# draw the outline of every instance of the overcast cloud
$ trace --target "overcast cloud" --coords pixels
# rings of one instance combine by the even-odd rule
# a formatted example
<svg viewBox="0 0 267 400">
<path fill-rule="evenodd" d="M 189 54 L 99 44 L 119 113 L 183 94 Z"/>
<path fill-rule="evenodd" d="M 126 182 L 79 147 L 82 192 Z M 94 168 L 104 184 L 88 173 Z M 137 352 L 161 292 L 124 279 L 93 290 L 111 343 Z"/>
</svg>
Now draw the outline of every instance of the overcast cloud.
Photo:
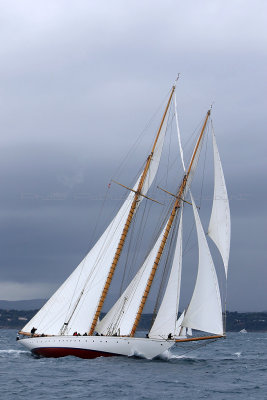
<svg viewBox="0 0 267 400">
<path fill-rule="evenodd" d="M 267 5 L 265 1 L 255 0 L 152 1 L 24 0 L 0 0 L 0 183 L 0 298 L 10 300 L 48 297 L 69 274 L 88 250 L 96 215 L 99 211 L 98 199 L 103 198 L 110 178 L 133 143 L 168 92 L 178 72 L 182 73 L 177 90 L 181 130 L 184 140 L 191 134 L 213 101 L 213 118 L 231 201 L 232 221 L 232 237 L 228 294 L 228 309 L 233 310 L 267 310 L 266 225 L 266 102 Z M 132 180 L 146 155 L 145 144 L 124 174 Z"/>
</svg>

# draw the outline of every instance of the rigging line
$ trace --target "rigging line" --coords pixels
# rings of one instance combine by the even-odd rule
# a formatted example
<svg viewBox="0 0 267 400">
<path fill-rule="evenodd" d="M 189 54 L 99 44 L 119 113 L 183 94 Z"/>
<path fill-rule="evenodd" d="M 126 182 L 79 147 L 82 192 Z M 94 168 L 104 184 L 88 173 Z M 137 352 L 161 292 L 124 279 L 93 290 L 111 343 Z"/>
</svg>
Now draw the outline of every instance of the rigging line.
<svg viewBox="0 0 267 400">
<path fill-rule="evenodd" d="M 83 271 L 85 262 L 89 251 L 92 249 L 90 248 L 87 253 L 82 262 L 82 267 L 81 265 L 80 273 L 77 279 L 75 289 L 76 289 L 78 284 L 80 280 L 81 275 Z M 71 297 L 68 309 L 66 313 L 66 317 L 67 316 L 69 312 L 73 301 L 75 291 L 74 289 L 73 293 L 72 297 Z M 108 192 L 109 187 L 106 191 L 106 193 L 102 207 L 100 211 L 99 216 L 101 216 L 106 200 Z M 96 261 L 89 276 L 90 277 L 94 271 L 97 265 L 100 260 L 96 260 Z M 92 238 L 96 230 L 96 228 L 98 224 L 96 223 L 95 227 L 92 234 L 90 242 L 92 243 Z M 103 243 L 103 245 L 102 249 L 103 249 L 106 243 Z M 78 304 L 77 304 L 74 310 L 74 312 L 78 305 Z M 100 250 L 100 255 L 101 255 L 102 250 L 101 252 Z M 102 257 L 99 257 L 99 258 L 100 259 Z M 104 255 L 103 253 L 102 256 Z M 86 284 L 84 287 L 85 288 Z M 79 301 L 77 302 L 79 303 Z"/>
<path fill-rule="evenodd" d="M 190 349 L 186 351 L 182 354 L 180 355 L 182 356 L 198 349 L 208 345 L 209 344 L 217 341 L 221 339 L 222 338 L 214 338 L 216 339 L 211 339 L 207 342 L 203 341 L 197 345 Z"/>
<path fill-rule="evenodd" d="M 119 297 L 122 295 L 123 287 L 125 281 L 126 271 L 127 268 L 130 255 L 130 246 L 133 239 L 134 231 L 135 231 L 136 219 L 134 215 L 132 222 L 131 231 L 129 237 L 129 242 L 127 247 L 127 251 L 125 265 L 123 271 L 123 275 L 122 279 L 119 293 Z"/>
<path fill-rule="evenodd" d="M 200 131 L 201 127 L 202 126 L 205 119 L 206 118 L 202 118 L 201 120 L 193 130 L 192 133 L 185 142 L 184 144 L 184 148 L 186 148 L 189 144 L 195 137 L 198 133 Z"/>
<path fill-rule="evenodd" d="M 93 274 L 94 273 L 97 266 L 106 253 L 109 246 L 113 238 L 109 238 L 111 239 L 105 241 L 102 246 L 99 252 L 99 254 L 95 261 L 83 286 L 81 291 L 80 292 L 80 297 L 78 297 L 76 303 L 72 312 L 69 318 L 67 319 L 69 319 L 68 323 L 69 323 L 73 316 L 80 303 L 83 296 L 87 294 L 90 289 L 92 289 L 92 286 L 86 289 L 88 283 Z M 83 260 L 81 269 L 80 274 L 76 283 L 76 288 L 78 284 L 79 283 L 81 274 L 83 270 L 85 262 L 89 253 L 87 253 L 87 254 Z M 121 216 L 121 220 L 123 218 L 125 214 Z M 75 291 L 73 291 L 73 293 L 72 300 L 74 295 Z M 95 281 L 95 285 L 93 287 L 97 284 L 99 283 Z M 118 229 L 119 223 L 115 231 Z M 82 303 L 84 302 L 84 298 L 83 299 Z M 113 227 L 111 225 L 110 229 Z"/>
<path fill-rule="evenodd" d="M 188 244 L 191 237 L 192 232 L 195 225 L 195 222 L 193 221 L 191 229 L 187 239 L 186 243 L 184 247 L 183 254 L 184 255 L 194 248 L 195 247 L 195 243 L 188 251 L 187 248 Z M 201 145 L 200 150 L 197 157 L 199 157 L 195 160 L 197 164 L 198 162 L 202 152 L 201 151 L 203 146 L 203 142 L 201 142 L 200 147 Z"/>
<path fill-rule="evenodd" d="M 46 311 L 41 314 L 42 316 L 39 321 L 39 324 L 41 324 L 45 318 L 50 312 L 48 306 L 49 305 L 53 303 L 52 300 L 55 293 L 56 295 L 56 293 L 59 288 L 58 288 L 52 296 L 45 304 L 42 308 L 42 310 L 45 306 L 46 310 Z M 67 283 L 66 281 L 59 287 L 64 287 Z M 45 326 L 49 328 L 52 325 L 50 324 L 51 325 L 47 325 Z M 63 316 L 63 311 L 61 311 L 61 312 Z M 35 317 L 36 316 L 32 317 L 35 318 Z M 41 311 L 40 309 L 39 311 Z M 56 321 L 56 318 L 55 319 Z"/>
<path fill-rule="evenodd" d="M 168 248 L 164 265 L 160 285 L 153 312 L 151 324 L 149 331 L 151 329 L 156 317 L 156 315 L 159 309 L 159 305 L 163 297 L 163 291 L 166 285 L 167 275 L 170 269 L 171 269 L 172 259 L 174 255 L 173 253 L 173 249 L 175 242 L 174 238 L 175 239 L 177 232 L 177 226 L 178 220 L 176 215 L 175 220 L 173 224 Z"/>
<path fill-rule="evenodd" d="M 227 278 L 226 281 L 225 293 L 224 306 L 224 320 L 223 318 L 224 326 L 224 333 L 226 333 L 226 329 L 227 315 L 226 305 L 227 291 Z"/>
<path fill-rule="evenodd" d="M 134 295 L 136 292 L 145 272 L 146 272 L 145 269 L 144 269 L 138 278 L 139 279 L 135 281 L 133 286 L 131 289 L 131 290 L 128 295 L 128 300 L 124 305 L 124 303 L 122 304 L 123 299 L 121 300 L 118 306 L 117 314 L 118 314 L 119 310 L 121 310 L 123 306 L 124 308 L 124 313 L 126 314 L 133 300 Z M 115 324 L 117 324 L 116 320 L 119 318 L 116 314 L 113 319 L 114 320 L 115 318 Z M 153 247 L 152 245 L 152 247 L 145 258 L 146 261 L 146 259 Z M 160 236 L 161 232 L 161 230 L 159 233 Z M 139 268 L 138 273 L 140 270 Z"/>
<path fill-rule="evenodd" d="M 194 220 L 192 223 L 192 224 L 187 240 L 184 246 L 182 254 L 183 256 L 189 252 L 192 248 L 192 247 L 188 250 L 187 251 L 187 247 L 189 243 L 189 241 L 191 237 L 195 224 Z M 195 244 L 192 246 L 195 247 Z"/>
<path fill-rule="evenodd" d="M 172 131 L 173 131 L 172 127 L 172 123 L 173 117 L 171 119 L 170 127 L 171 125 L 170 132 L 171 130 L 169 137 L 168 155 L 167 158 L 167 167 L 166 180 L 165 184 L 167 188 L 169 173 L 170 157 L 171 147 Z"/>
<path fill-rule="evenodd" d="M 99 227 L 100 219 L 102 216 L 103 211 L 107 198 L 109 192 L 110 186 L 108 186 L 107 190 L 106 188 L 105 196 L 96 221 L 91 237 L 89 241 L 90 244 L 89 247 L 87 254 L 89 253 L 93 246 L 93 238 L 95 234 L 97 227 L 98 225 Z M 70 312 L 71 307 L 78 284 L 80 281 L 81 276 L 84 269 L 84 265 L 86 260 L 86 256 L 85 256 L 82 261 L 82 267 L 80 268 L 80 272 L 78 277 L 77 278 L 76 284 L 71 298 L 69 302 L 69 306 L 66 312 L 66 318 L 64 319 L 67 319 L 67 317 Z M 68 324 L 70 321 L 69 319 Z"/>
<path fill-rule="evenodd" d="M 145 206 L 143 212 L 143 217 L 141 218 L 140 229 L 140 233 L 136 239 L 135 246 L 133 253 L 133 256 L 130 269 L 128 273 L 128 279 L 131 275 L 133 270 L 133 266 L 137 264 L 136 260 L 143 241 L 144 234 L 147 222 L 150 212 L 153 203 L 145 201 Z M 142 260 L 140 263 L 142 264 Z M 142 259 L 143 261 L 143 256 Z"/>
<path fill-rule="evenodd" d="M 196 242 L 188 249 L 185 248 L 184 253 L 183 251 L 183 255 L 185 255 L 195 248 L 197 246 L 197 242 Z"/>
<path fill-rule="evenodd" d="M 170 237 L 168 249 L 166 255 L 165 264 L 163 270 L 161 282 L 158 294 L 156 301 L 156 304 L 154 308 L 154 312 L 157 312 L 159 307 L 158 307 L 162 297 L 162 293 L 165 286 L 167 277 L 166 276 L 169 271 L 171 267 L 170 266 L 172 263 L 170 258 L 174 256 L 173 249 L 174 245 L 175 247 L 175 239 L 177 232 L 177 227 L 178 219 L 176 215 L 172 228 L 172 231 Z"/>
<path fill-rule="evenodd" d="M 136 264 L 137 255 L 138 255 L 141 248 L 141 243 L 142 245 L 145 230 L 148 218 L 152 205 L 152 203 L 146 201 L 145 204 L 143 212 L 143 215 L 141 219 L 140 226 L 140 233 L 136 239 L 132 262 L 131 264 L 132 266 Z M 129 277 L 132 272 L 133 268 L 131 267 L 128 275 Z"/>
<path fill-rule="evenodd" d="M 154 229 L 154 231 L 152 235 L 151 234 L 151 239 L 149 249 L 146 256 L 147 257 L 149 253 L 152 249 L 156 241 L 160 235 L 163 229 L 166 224 L 168 217 L 172 208 L 173 208 L 174 201 L 171 197 L 169 204 L 166 208 L 165 211 L 163 209 L 158 219 L 158 222 Z M 166 210 L 167 208 L 167 212 Z"/>
<path fill-rule="evenodd" d="M 98 225 L 99 227 L 100 221 L 100 220 L 102 217 L 103 212 L 106 202 L 110 188 L 111 183 L 109 183 L 107 189 L 106 189 L 104 198 L 102 202 L 101 202 L 102 204 L 99 211 L 98 216 L 97 216 L 95 225 L 92 232 L 91 237 L 89 241 L 90 245 L 89 244 L 90 248 L 91 249 L 93 245 L 93 239 L 96 232 Z"/>
<path fill-rule="evenodd" d="M 199 209 L 201 208 L 202 202 L 203 188 L 204 184 L 205 170 L 207 154 L 208 141 L 207 139 L 209 131 L 209 129 L 207 129 L 207 132 L 204 139 L 206 141 L 205 144 L 205 149 L 204 160 L 203 169 L 202 178 L 200 194 L 200 198 Z"/>
<path fill-rule="evenodd" d="M 177 106 L 176 93 L 174 93 L 174 106 L 175 118 L 177 131 L 179 147 L 180 151 L 181 160 L 184 171 L 185 173 L 186 171 L 186 170 L 184 162 L 183 150 L 181 140 L 181 136 L 179 126 L 178 115 L 177 110 Z"/>
<path fill-rule="evenodd" d="M 189 138 L 185 143 L 184 146 L 184 150 L 187 149 L 186 151 L 187 155 L 190 153 L 192 146 L 192 145 L 188 142 L 193 142 L 193 139 L 196 139 L 198 136 L 199 131 L 201 130 L 201 126 L 203 121 L 203 118 L 200 123 L 199 123 L 197 127 L 193 132 L 191 136 Z M 190 155 L 188 155 L 190 156 L 185 158 L 189 158 L 189 162 L 187 164 L 187 169 L 191 161 Z M 190 144 L 190 148 L 189 145 L 189 143 Z"/>
<path fill-rule="evenodd" d="M 167 93 L 162 101 L 156 109 L 156 110 L 152 115 L 141 132 L 138 136 L 134 143 L 129 150 L 116 170 L 114 174 L 112 174 L 113 177 L 118 175 L 123 168 L 124 165 L 129 156 L 134 150 L 137 146 L 138 142 L 140 142 L 142 137 L 144 133 L 148 128 L 155 117 L 159 112 L 161 108 L 166 101 L 170 94 L 172 89 L 170 89 Z"/>
</svg>

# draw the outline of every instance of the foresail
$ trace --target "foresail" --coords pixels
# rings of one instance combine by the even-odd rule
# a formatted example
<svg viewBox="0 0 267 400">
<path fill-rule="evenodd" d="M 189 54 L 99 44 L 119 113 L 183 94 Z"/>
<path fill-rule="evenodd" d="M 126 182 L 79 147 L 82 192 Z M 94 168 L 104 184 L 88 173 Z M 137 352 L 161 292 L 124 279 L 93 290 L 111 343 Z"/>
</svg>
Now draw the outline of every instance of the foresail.
<svg viewBox="0 0 267 400">
<path fill-rule="evenodd" d="M 25 331 L 29 331 L 33 326 L 37 328 L 37 333 L 54 334 L 59 334 L 63 325 L 70 317 L 73 313 L 72 322 L 68 327 L 67 331 L 72 332 L 76 330 L 83 333 L 87 331 L 89 326 L 88 313 L 91 314 L 90 310 L 85 314 L 87 318 L 84 317 L 77 320 L 77 311 L 79 311 L 86 298 L 91 297 L 94 304 L 95 289 L 100 290 L 101 284 L 105 278 L 107 268 L 106 263 L 110 263 L 116 249 L 117 242 L 121 233 L 121 227 L 127 216 L 134 195 L 131 191 L 126 200 L 116 216 L 91 250 L 69 277 L 43 307 L 23 329 Z"/>
<path fill-rule="evenodd" d="M 191 197 L 197 232 L 199 251 L 199 263 L 196 283 L 191 301 L 186 311 L 182 326 L 185 327 L 215 334 L 223 334 L 222 311 L 221 304 L 221 300 L 217 276 L 203 228 L 191 193 Z"/>
<path fill-rule="evenodd" d="M 213 141 L 214 163 L 214 189 L 213 204 L 211 216 L 208 231 L 209 236 L 213 240 L 220 252 L 222 257 L 225 269 L 226 277 L 227 275 L 228 266 L 230 247 L 230 232 L 231 228 L 229 203 L 225 181 L 217 145 L 216 140 L 214 133 L 213 134 Z"/>
<path fill-rule="evenodd" d="M 22 331 L 29 332 L 33 327 L 37 328 L 36 334 L 56 334 L 71 334 L 75 331 L 82 333 L 88 332 L 95 314 L 110 268 L 115 253 L 134 198 L 134 193 L 130 192 L 127 198 L 117 214 L 95 245 L 74 271 L 42 308 L 26 325 Z M 152 158 L 144 183 L 142 193 L 145 195 L 152 183 L 157 171 L 160 159 L 167 125 L 168 115 L 166 115 Z M 137 191 L 140 176 L 133 189 Z M 144 197 L 140 196 L 137 208 Z"/>
<path fill-rule="evenodd" d="M 165 231 L 166 226 L 165 226 L 142 266 L 118 300 L 111 309 L 96 327 L 96 332 L 106 335 L 129 335 L 131 331 L 147 282 L 160 244 Z"/>
<path fill-rule="evenodd" d="M 178 311 L 180 294 L 181 275 L 182 265 L 182 222 L 183 214 L 181 208 L 181 213 L 178 232 L 175 251 L 171 270 L 169 278 L 163 299 L 156 318 L 151 329 L 149 333 L 149 337 L 154 338 L 168 338 L 169 334 L 175 335 Z"/>
</svg>

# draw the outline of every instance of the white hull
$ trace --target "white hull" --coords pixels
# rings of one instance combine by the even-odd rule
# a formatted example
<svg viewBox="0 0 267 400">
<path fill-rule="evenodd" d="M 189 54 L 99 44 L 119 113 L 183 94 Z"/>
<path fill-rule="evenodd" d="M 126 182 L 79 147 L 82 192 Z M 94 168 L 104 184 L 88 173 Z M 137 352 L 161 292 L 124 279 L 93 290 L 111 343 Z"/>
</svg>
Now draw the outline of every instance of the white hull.
<svg viewBox="0 0 267 400">
<path fill-rule="evenodd" d="M 53 336 L 51 337 L 33 337 L 22 339 L 18 342 L 22 344 L 34 354 L 46 357 L 62 357 L 71 355 L 83 358 L 95 358 L 101 356 L 131 356 L 135 355 L 149 359 L 153 359 L 172 347 L 176 343 L 172 340 L 167 340 L 143 338 L 117 337 L 105 336 Z"/>
</svg>

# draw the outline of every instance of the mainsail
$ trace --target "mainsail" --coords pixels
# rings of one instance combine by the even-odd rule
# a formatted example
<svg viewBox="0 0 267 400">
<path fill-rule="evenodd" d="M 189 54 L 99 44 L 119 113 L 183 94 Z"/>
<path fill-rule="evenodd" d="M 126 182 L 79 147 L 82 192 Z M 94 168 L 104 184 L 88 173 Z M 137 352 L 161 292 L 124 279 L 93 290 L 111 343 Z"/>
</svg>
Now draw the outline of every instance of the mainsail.
<svg viewBox="0 0 267 400">
<path fill-rule="evenodd" d="M 29 332 L 33 327 L 37 328 L 36 333 L 42 334 L 42 333 L 54 335 L 62 333 L 67 334 L 76 331 L 83 333 L 88 331 L 92 323 L 110 268 L 115 253 L 125 225 L 135 194 L 131 191 L 127 198 L 117 214 L 95 245 L 69 277 L 42 308 L 23 328 L 23 332 Z M 166 109 L 163 121 L 160 129 L 158 138 L 152 154 L 150 162 L 143 185 L 142 194 L 146 194 L 154 179 L 159 165 L 167 125 L 169 109 Z M 141 174 L 132 190 L 137 191 L 142 174 Z M 136 208 L 137 209 L 143 198 L 140 194 Z"/>
<path fill-rule="evenodd" d="M 220 294 L 217 276 L 206 238 L 198 213 L 192 194 L 191 193 L 191 198 L 197 231 L 199 254 L 199 262 L 196 282 L 193 294 L 189 305 L 186 311 L 182 324 L 183 327 L 189 328 L 221 335 L 223 334 L 222 311 Z"/>
<path fill-rule="evenodd" d="M 222 257 L 225 269 L 226 277 L 227 275 L 228 266 L 230 247 L 230 232 L 231 228 L 229 203 L 225 181 L 217 145 L 215 136 L 213 131 L 213 143 L 214 165 L 214 189 L 213 204 L 211 216 L 208 231 L 209 236 L 213 240 L 220 252 Z"/>
<path fill-rule="evenodd" d="M 181 208 L 181 213 L 178 232 L 175 251 L 171 270 L 170 274 L 163 299 L 155 320 L 151 329 L 149 333 L 149 337 L 158 338 L 168 338 L 169 334 L 175 335 L 176 329 L 180 292 L 182 263 L 182 221 L 183 213 Z"/>
</svg>

